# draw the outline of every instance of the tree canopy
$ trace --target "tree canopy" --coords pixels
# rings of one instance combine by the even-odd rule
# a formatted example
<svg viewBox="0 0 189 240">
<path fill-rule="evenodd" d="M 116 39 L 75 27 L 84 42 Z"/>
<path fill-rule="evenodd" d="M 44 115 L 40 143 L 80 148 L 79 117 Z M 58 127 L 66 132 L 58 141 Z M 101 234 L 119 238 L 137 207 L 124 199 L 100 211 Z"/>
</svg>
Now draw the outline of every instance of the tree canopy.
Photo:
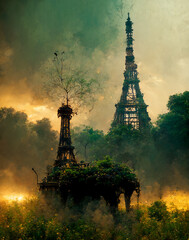
<svg viewBox="0 0 189 240">
<path fill-rule="evenodd" d="M 59 190 L 63 200 L 66 202 L 68 197 L 72 197 L 75 203 L 80 203 L 87 198 L 89 198 L 92 200 L 99 200 L 102 196 L 109 205 L 116 208 L 118 207 L 119 199 L 120 194 L 123 193 L 127 199 L 127 206 L 129 209 L 130 203 L 130 198 L 134 190 L 139 194 L 140 190 L 140 185 L 138 180 L 135 174 L 128 166 L 121 164 L 113 163 L 112 159 L 108 155 L 102 160 L 87 166 L 82 166 L 82 165 L 70 167 L 65 167 L 54 169 L 47 179 L 47 182 L 58 182 Z"/>
</svg>

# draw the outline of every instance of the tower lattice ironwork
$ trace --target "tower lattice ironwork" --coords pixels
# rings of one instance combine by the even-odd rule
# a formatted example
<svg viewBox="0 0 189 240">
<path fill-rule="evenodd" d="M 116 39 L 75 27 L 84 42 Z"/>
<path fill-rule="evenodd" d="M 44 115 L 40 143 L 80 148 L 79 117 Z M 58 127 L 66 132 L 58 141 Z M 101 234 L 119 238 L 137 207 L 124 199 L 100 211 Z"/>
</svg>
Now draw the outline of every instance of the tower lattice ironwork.
<svg viewBox="0 0 189 240">
<path fill-rule="evenodd" d="M 61 117 L 61 123 L 60 134 L 58 150 L 57 154 L 57 158 L 55 161 L 54 165 L 60 167 L 65 165 L 76 164 L 77 164 L 74 153 L 74 147 L 72 146 L 70 130 L 70 121 L 72 117 L 73 113 L 73 111 L 71 107 L 70 107 L 67 102 L 66 106 L 64 103 L 58 110 L 58 117 Z"/>
<path fill-rule="evenodd" d="M 126 125 L 132 125 L 136 129 L 142 130 L 143 129 L 148 128 L 150 120 L 147 110 L 147 106 L 144 101 L 139 85 L 140 80 L 138 78 L 137 66 L 135 63 L 135 59 L 133 53 L 133 29 L 132 27 L 133 23 L 130 18 L 129 13 L 126 23 L 126 31 L 127 39 L 126 56 L 125 63 L 124 80 L 121 97 L 119 103 L 116 104 L 116 110 L 113 123 L 115 125 L 119 124 Z"/>
</svg>

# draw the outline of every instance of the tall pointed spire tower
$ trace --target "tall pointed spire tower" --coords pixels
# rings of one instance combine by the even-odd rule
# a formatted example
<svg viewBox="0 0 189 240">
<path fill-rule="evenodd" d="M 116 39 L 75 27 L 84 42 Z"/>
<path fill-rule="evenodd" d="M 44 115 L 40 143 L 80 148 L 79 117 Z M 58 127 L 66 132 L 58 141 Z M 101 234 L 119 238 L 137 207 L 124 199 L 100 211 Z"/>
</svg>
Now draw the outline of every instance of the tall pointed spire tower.
<svg viewBox="0 0 189 240">
<path fill-rule="evenodd" d="M 114 126 L 119 124 L 126 125 L 132 125 L 136 129 L 143 130 L 149 127 L 150 118 L 149 118 L 147 110 L 147 106 L 144 101 L 139 85 L 139 81 L 138 77 L 137 66 L 135 63 L 133 52 L 133 29 L 132 27 L 133 23 L 130 19 L 129 12 L 126 24 L 127 45 L 126 52 L 126 56 L 124 76 L 124 80 L 121 97 L 119 103 L 116 104 L 116 110 L 113 123 Z"/>
</svg>

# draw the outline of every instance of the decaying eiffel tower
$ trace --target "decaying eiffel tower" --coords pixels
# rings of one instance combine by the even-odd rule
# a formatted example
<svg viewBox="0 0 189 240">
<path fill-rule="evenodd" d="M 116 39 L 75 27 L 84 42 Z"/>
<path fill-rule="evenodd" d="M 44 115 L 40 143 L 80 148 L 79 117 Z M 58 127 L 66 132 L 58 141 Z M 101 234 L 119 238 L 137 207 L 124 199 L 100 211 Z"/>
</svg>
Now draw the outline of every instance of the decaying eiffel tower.
<svg viewBox="0 0 189 240">
<path fill-rule="evenodd" d="M 75 165 L 77 164 L 74 153 L 74 147 L 72 146 L 70 130 L 70 121 L 72 117 L 73 112 L 72 108 L 68 105 L 68 101 L 67 100 L 67 104 L 62 104 L 62 105 L 58 110 L 58 117 L 61 117 L 61 124 L 60 131 L 59 144 L 58 148 L 57 157 L 55 161 L 54 166 L 61 167 L 63 166 L 72 164 Z"/>
<path fill-rule="evenodd" d="M 67 104 L 62 104 L 62 105 L 58 110 L 57 116 L 61 118 L 60 134 L 59 141 L 59 142 L 56 160 L 55 160 L 51 170 L 51 172 L 47 173 L 47 176 L 43 179 L 41 183 L 38 183 L 39 187 L 39 190 L 43 192 L 44 193 L 54 193 L 59 192 L 59 176 L 53 177 L 51 177 L 58 169 L 75 167 L 76 166 L 82 166 L 82 164 L 78 164 L 75 158 L 74 151 L 74 146 L 72 146 L 70 130 L 70 121 L 72 117 L 73 113 L 73 111 L 67 100 Z M 32 170 L 37 174 L 33 168 Z"/>
<path fill-rule="evenodd" d="M 116 105 L 116 111 L 114 117 L 113 126 L 120 124 L 123 125 L 132 125 L 134 129 L 144 130 L 149 128 L 149 124 L 150 120 L 147 110 L 147 106 L 144 101 L 139 85 L 140 80 L 138 78 L 137 66 L 135 63 L 135 59 L 133 53 L 133 29 L 132 27 L 133 23 L 130 18 L 129 14 L 128 12 L 128 17 L 126 23 L 126 30 L 127 40 L 126 55 L 125 66 L 124 77 L 124 81 L 122 90 L 122 94 L 120 100 Z"/>
</svg>

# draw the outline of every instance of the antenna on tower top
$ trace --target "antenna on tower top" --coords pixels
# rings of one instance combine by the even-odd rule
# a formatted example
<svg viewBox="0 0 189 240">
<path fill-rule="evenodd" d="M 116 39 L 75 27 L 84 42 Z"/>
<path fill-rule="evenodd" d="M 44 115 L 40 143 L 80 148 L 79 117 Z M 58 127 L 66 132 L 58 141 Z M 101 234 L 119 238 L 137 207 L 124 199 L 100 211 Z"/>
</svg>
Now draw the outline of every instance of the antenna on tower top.
<svg viewBox="0 0 189 240">
<path fill-rule="evenodd" d="M 128 20 L 130 20 L 130 15 L 128 11 Z"/>
</svg>

